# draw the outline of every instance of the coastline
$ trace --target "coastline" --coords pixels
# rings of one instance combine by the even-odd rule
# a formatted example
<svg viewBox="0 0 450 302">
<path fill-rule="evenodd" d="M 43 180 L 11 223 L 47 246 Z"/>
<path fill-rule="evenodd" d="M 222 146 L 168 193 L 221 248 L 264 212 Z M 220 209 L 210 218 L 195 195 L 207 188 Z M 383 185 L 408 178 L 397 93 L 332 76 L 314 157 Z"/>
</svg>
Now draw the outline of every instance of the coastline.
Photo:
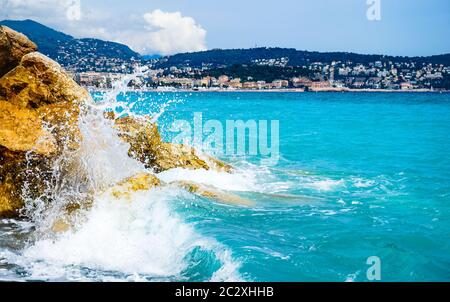
<svg viewBox="0 0 450 302">
<path fill-rule="evenodd" d="M 163 93 L 167 92 L 178 93 L 439 93 L 450 93 L 450 90 L 442 90 L 420 89 L 405 90 L 383 89 L 358 89 L 344 88 L 346 89 L 338 88 L 328 88 L 311 90 L 307 91 L 303 89 L 292 88 L 280 89 L 231 89 L 233 90 L 225 89 L 152 89 L 129 89 L 129 91 L 136 92 L 158 92 Z M 89 92 L 98 93 L 102 93 L 110 91 L 110 89 L 101 89 L 89 87 L 85 87 Z"/>
</svg>

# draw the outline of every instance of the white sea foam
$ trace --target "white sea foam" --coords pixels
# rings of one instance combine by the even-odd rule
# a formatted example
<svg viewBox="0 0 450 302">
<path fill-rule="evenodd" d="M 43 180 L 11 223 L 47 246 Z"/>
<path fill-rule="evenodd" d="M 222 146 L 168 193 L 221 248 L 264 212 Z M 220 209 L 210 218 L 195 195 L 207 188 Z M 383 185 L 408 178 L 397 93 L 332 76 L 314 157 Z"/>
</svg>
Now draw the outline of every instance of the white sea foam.
<svg viewBox="0 0 450 302">
<path fill-rule="evenodd" d="M 296 184 L 290 180 L 280 180 L 269 168 L 265 167 L 256 166 L 247 162 L 239 162 L 236 166 L 240 167 L 231 174 L 225 172 L 210 170 L 192 170 L 179 168 L 161 172 L 158 176 L 161 180 L 168 183 L 178 181 L 187 180 L 204 185 L 211 186 L 224 191 L 247 192 L 251 192 L 267 194 L 274 194 L 285 191 L 293 187 Z"/>
<path fill-rule="evenodd" d="M 303 184 L 303 187 L 320 191 L 332 191 L 345 185 L 345 181 L 343 180 L 338 180 L 327 179 L 323 180 L 318 180 L 312 181 L 308 183 Z"/>
<path fill-rule="evenodd" d="M 87 113 L 80 118 L 79 127 L 83 137 L 78 152 L 66 151 L 55 164 L 52 179 L 49 183 L 46 194 L 53 198 L 50 206 L 44 198 L 26 199 L 26 213 L 30 216 L 38 231 L 30 245 L 20 252 L 1 251 L 0 257 L 23 268 L 28 275 L 27 279 L 42 280 L 97 280 L 108 281 L 112 280 L 137 281 L 158 279 L 169 280 L 190 280 L 182 273 L 196 263 L 190 263 L 189 255 L 197 248 L 212 256 L 219 265 L 211 268 L 210 276 L 204 276 L 205 280 L 224 281 L 236 281 L 241 280 L 238 270 L 240 263 L 232 258 L 231 251 L 212 238 L 204 237 L 172 209 L 171 203 L 179 198 L 180 191 L 164 188 L 147 191 L 131 192 L 128 200 L 105 193 L 108 188 L 125 179 L 146 170 L 142 164 L 128 156 L 129 145 L 123 142 L 112 128 L 112 122 L 103 118 L 103 111 L 109 103 L 113 107 L 118 104 L 113 101 L 126 85 L 124 80 L 109 94 L 101 105 L 88 104 Z M 66 206 L 73 201 L 83 202 L 87 196 L 93 196 L 93 206 L 90 210 L 78 212 L 79 216 L 72 231 L 57 235 L 52 234 L 49 230 L 55 221 L 64 215 Z M 242 184 L 240 188 L 227 174 L 207 174 L 203 171 L 195 173 L 180 169 L 167 174 L 166 179 L 188 180 L 192 178 L 202 181 L 209 177 L 218 179 L 215 184 L 227 188 L 244 189 L 253 183 Z M 203 265 L 210 265 L 208 260 Z"/>
<path fill-rule="evenodd" d="M 82 224 L 77 231 L 66 233 L 55 239 L 46 239 L 38 241 L 23 252 L 23 257 L 28 260 L 28 269 L 35 278 L 43 273 L 42 268 L 43 262 L 46 267 L 46 276 L 50 268 L 53 277 L 75 279 L 80 275 L 80 270 L 68 271 L 62 269 L 68 266 L 73 267 L 87 268 L 102 271 L 113 271 L 129 276 L 144 276 L 150 278 L 169 278 L 182 279 L 181 273 L 191 265 L 185 257 L 196 247 L 212 252 L 221 264 L 221 268 L 211 278 L 218 281 L 233 281 L 240 280 L 238 271 L 239 263 L 233 260 L 229 251 L 214 240 L 202 237 L 189 225 L 185 223 L 169 208 L 170 200 L 177 197 L 172 189 L 162 189 L 145 192 L 139 192 L 133 193 L 132 202 L 125 200 L 113 198 L 108 194 L 101 195 L 95 201 L 95 206 L 87 215 L 87 221 Z"/>
<path fill-rule="evenodd" d="M 373 186 L 376 185 L 376 182 L 372 180 L 368 180 L 360 178 L 352 178 L 351 180 L 354 187 L 359 188 L 368 188 Z"/>
<path fill-rule="evenodd" d="M 202 170 L 191 170 L 179 168 L 163 172 L 157 175 L 162 181 L 170 183 L 176 181 L 187 180 L 201 184 L 212 186 L 222 190 L 247 192 L 250 191 L 256 191 L 260 189 L 255 177 L 251 172 L 239 172 L 232 174 L 209 170 L 210 171 Z"/>
</svg>

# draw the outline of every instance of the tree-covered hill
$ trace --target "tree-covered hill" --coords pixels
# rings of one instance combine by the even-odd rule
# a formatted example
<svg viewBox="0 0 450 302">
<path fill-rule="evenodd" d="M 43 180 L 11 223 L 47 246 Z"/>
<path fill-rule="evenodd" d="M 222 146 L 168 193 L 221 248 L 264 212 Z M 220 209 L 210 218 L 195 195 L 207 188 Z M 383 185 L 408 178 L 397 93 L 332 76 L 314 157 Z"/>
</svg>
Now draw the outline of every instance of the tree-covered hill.
<svg viewBox="0 0 450 302">
<path fill-rule="evenodd" d="M 207 65 L 214 67 L 221 67 L 230 66 L 238 64 L 250 64 L 256 61 L 286 58 L 288 59 L 287 66 L 305 66 L 315 62 L 319 62 L 329 64 L 334 61 L 358 63 L 365 64 L 378 61 L 385 62 L 408 62 L 440 64 L 450 66 L 450 54 L 439 55 L 427 57 L 400 57 L 380 55 L 369 55 L 344 52 L 316 52 L 304 51 L 287 48 L 255 48 L 251 49 L 231 49 L 229 50 L 217 49 L 206 51 L 190 53 L 183 53 L 163 58 L 160 62 L 160 67 L 181 66 L 200 67 Z"/>
<path fill-rule="evenodd" d="M 118 43 L 96 39 L 77 39 L 71 36 L 55 30 L 32 20 L 16 21 L 7 20 L 0 21 L 0 25 L 4 25 L 24 34 L 37 44 L 39 51 L 57 61 L 64 66 L 75 66 L 77 70 L 81 71 L 92 68 L 96 66 L 104 70 L 108 66 L 130 61 L 133 59 L 141 59 L 140 55 L 129 48 L 128 46 Z"/>
</svg>

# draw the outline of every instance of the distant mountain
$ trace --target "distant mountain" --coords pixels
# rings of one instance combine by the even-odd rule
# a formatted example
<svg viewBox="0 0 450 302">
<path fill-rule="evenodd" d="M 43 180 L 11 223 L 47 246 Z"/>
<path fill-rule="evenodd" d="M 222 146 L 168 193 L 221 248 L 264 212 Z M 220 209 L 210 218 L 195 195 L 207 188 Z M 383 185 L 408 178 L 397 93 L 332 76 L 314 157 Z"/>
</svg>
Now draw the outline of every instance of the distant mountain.
<svg viewBox="0 0 450 302">
<path fill-rule="evenodd" d="M 245 66 L 238 68 L 233 65 L 271 65 L 274 73 L 281 67 L 296 67 L 309 66 L 315 62 L 329 64 L 334 61 L 358 63 L 365 65 L 376 62 L 386 63 L 390 61 L 394 63 L 413 62 L 417 64 L 442 64 L 450 67 L 450 54 L 437 55 L 426 57 L 409 57 L 359 54 L 347 52 L 319 52 L 298 50 L 290 48 L 264 48 L 242 49 L 215 49 L 206 51 L 189 53 L 182 53 L 164 57 L 157 55 L 150 55 L 142 56 L 125 45 L 118 43 L 89 38 L 78 39 L 31 20 L 17 21 L 6 20 L 0 21 L 0 25 L 5 25 L 26 35 L 38 45 L 39 51 L 47 55 L 69 69 L 76 72 L 87 71 L 128 73 L 133 71 L 135 63 L 150 62 L 155 63 L 155 67 L 166 68 L 176 66 L 202 67 L 206 65 L 211 69 L 231 68 L 238 74 L 245 71 Z M 268 73 L 268 68 L 263 70 Z"/>
<path fill-rule="evenodd" d="M 0 25 L 4 25 L 24 34 L 37 44 L 41 52 L 46 54 L 53 58 L 57 56 L 59 46 L 75 39 L 73 37 L 57 31 L 36 22 L 30 20 L 20 21 L 16 21 L 6 20 L 4 21 L 0 21 Z"/>
<path fill-rule="evenodd" d="M 419 63 L 425 63 L 442 64 L 450 67 L 450 54 L 439 55 L 427 57 L 400 57 L 380 55 L 368 55 L 345 52 L 314 52 L 285 48 L 255 48 L 251 49 L 231 49 L 229 50 L 217 49 L 206 51 L 190 53 L 182 53 L 160 59 L 160 67 L 181 66 L 200 67 L 206 65 L 213 67 L 221 67 L 245 64 L 251 64 L 257 61 L 284 58 L 288 59 L 287 66 L 305 66 L 315 62 L 330 63 L 335 61 L 359 63 L 364 64 L 378 61 L 385 62 L 389 61 L 396 62 L 402 62 L 413 61 Z"/>
<path fill-rule="evenodd" d="M 118 43 L 89 38 L 83 39 L 78 39 L 31 20 L 17 21 L 6 20 L 0 21 L 0 25 L 4 25 L 24 34 L 37 44 L 39 51 L 62 64 L 63 66 L 70 67 L 77 71 L 85 71 L 89 70 L 104 71 L 119 71 L 123 66 L 128 64 L 132 61 L 141 59 L 140 54 L 131 50 L 128 46 Z M 126 72 L 131 67 L 125 66 Z"/>
</svg>

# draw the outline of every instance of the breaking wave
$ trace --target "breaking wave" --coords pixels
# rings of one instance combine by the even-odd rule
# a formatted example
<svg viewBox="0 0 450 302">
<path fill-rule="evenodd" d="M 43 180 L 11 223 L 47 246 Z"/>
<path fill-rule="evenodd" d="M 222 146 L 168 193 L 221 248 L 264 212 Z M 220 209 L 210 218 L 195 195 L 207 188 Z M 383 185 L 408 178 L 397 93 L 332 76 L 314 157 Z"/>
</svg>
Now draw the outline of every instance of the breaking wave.
<svg viewBox="0 0 450 302">
<path fill-rule="evenodd" d="M 21 279 L 32 280 L 46 280 L 109 281 L 114 280 L 137 281 L 237 281 L 242 279 L 239 273 L 240 262 L 232 258 L 230 250 L 213 239 L 203 236 L 191 225 L 183 220 L 172 207 L 186 193 L 174 188 L 160 188 L 147 191 L 131 192 L 128 199 L 105 193 L 108 188 L 123 180 L 146 170 L 142 164 L 128 156 L 129 145 L 120 140 L 110 121 L 105 118 L 103 114 L 105 109 L 115 110 L 120 104 L 120 114 L 133 114 L 127 104 L 117 102 L 117 96 L 126 89 L 126 84 L 134 78 L 128 77 L 115 85 L 112 91 L 103 96 L 103 100 L 95 104 L 88 104 L 84 114 L 80 117 L 79 127 L 83 137 L 80 148 L 75 153 L 65 152 L 56 163 L 45 194 L 50 195 L 54 201 L 49 207 L 45 196 L 35 199 L 26 199 L 25 213 L 31 218 L 34 231 L 30 232 L 26 246 L 19 251 L 0 250 L 0 261 L 14 266 Z M 70 231 L 59 234 L 52 233 L 50 228 L 63 214 L 69 204 L 88 198 L 93 195 L 92 207 L 77 214 Z M 156 118 L 163 114 L 170 102 L 161 108 Z M 70 173 L 64 172 L 60 165 L 71 166 Z M 185 173 L 181 178 L 188 179 L 191 175 L 185 171 L 176 172 Z M 142 74 L 142 69 L 135 76 Z"/>
</svg>

